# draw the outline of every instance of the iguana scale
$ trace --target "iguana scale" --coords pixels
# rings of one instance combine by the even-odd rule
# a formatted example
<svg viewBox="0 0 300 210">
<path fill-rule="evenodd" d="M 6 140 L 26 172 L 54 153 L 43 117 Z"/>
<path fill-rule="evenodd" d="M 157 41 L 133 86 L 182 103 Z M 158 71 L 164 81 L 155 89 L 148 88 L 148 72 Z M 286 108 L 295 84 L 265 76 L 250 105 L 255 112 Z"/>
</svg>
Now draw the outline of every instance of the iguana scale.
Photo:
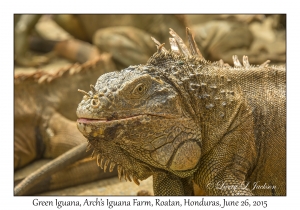
<svg viewBox="0 0 300 210">
<path fill-rule="evenodd" d="M 259 66 L 253 66 L 249 64 L 248 57 L 244 55 L 242 65 L 237 57 L 233 56 L 234 68 L 221 61 L 215 62 L 209 62 L 203 58 L 188 27 L 187 32 L 190 47 L 188 49 L 181 38 L 170 28 L 170 34 L 174 38 L 170 38 L 171 50 L 167 50 L 156 39 L 157 51 L 148 61 L 145 65 L 130 66 L 119 72 L 112 72 L 100 76 L 95 86 L 91 85 L 91 90 L 87 92 L 79 90 L 85 94 L 77 109 L 77 127 L 87 139 L 97 155 L 97 162 L 102 167 L 117 167 L 119 176 L 136 183 L 153 175 L 153 186 L 155 195 L 193 195 L 193 183 L 197 184 L 207 195 L 286 195 L 286 85 L 285 68 L 277 66 L 268 66 L 268 61 Z"/>
</svg>

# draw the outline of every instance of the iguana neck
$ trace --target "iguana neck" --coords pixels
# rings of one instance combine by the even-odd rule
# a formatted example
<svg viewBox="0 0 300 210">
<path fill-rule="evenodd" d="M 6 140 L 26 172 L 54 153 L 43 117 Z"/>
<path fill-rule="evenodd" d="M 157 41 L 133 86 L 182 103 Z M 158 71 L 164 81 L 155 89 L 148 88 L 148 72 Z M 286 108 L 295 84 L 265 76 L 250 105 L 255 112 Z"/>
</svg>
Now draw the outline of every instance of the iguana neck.
<svg viewBox="0 0 300 210">
<path fill-rule="evenodd" d="M 157 52 L 149 59 L 148 64 L 156 66 L 165 81 L 171 84 L 178 92 L 182 100 L 182 105 L 186 113 L 199 125 L 199 129 L 201 129 L 201 138 L 203 142 L 210 142 L 203 147 L 202 154 L 204 154 L 220 140 L 220 136 L 227 132 L 233 119 L 237 114 L 242 103 L 244 103 L 241 88 L 236 84 L 234 84 L 230 78 L 226 76 L 227 67 L 222 68 L 218 63 L 212 63 L 196 58 L 188 58 L 169 52 Z"/>
</svg>

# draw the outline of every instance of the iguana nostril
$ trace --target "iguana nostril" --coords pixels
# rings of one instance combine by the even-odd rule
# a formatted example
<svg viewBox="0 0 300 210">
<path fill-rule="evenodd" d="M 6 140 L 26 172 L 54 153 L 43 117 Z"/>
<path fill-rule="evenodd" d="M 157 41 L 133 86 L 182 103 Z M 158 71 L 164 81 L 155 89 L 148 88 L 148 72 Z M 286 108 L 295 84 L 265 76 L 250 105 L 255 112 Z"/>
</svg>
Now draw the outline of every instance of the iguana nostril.
<svg viewBox="0 0 300 210">
<path fill-rule="evenodd" d="M 91 101 L 91 106 L 94 108 L 98 108 L 100 104 L 100 100 L 96 98 L 93 98 Z"/>
</svg>

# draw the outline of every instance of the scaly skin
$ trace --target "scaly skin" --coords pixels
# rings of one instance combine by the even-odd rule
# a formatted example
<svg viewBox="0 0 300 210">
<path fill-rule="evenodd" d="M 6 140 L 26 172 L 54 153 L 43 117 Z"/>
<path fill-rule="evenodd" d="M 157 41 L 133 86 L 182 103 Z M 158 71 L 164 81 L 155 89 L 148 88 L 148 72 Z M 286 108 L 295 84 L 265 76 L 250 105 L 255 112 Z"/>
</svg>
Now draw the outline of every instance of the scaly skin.
<svg viewBox="0 0 300 210">
<path fill-rule="evenodd" d="M 234 55 L 234 68 L 220 61 L 213 63 L 205 60 L 198 49 L 188 28 L 187 32 L 191 49 L 186 47 L 180 37 L 171 29 L 170 33 L 175 38 L 170 40 L 172 51 L 168 51 L 156 40 L 158 51 L 148 61 L 146 65 L 131 66 L 119 72 L 112 72 L 100 76 L 95 86 L 91 85 L 91 90 L 87 92 L 79 90 L 85 94 L 77 109 L 77 126 L 98 154 L 97 158 L 100 166 L 108 167 L 110 162 L 112 167 L 117 166 L 119 175 L 136 183 L 153 175 L 154 195 L 194 195 L 192 183 L 196 183 L 207 195 L 285 195 L 286 182 L 285 125 L 286 102 L 285 95 L 285 69 L 278 67 L 268 67 L 268 62 L 256 67 L 249 64 L 247 56 L 243 56 L 243 66 Z M 265 185 L 270 186 L 265 189 L 258 189 L 258 185 Z"/>
</svg>

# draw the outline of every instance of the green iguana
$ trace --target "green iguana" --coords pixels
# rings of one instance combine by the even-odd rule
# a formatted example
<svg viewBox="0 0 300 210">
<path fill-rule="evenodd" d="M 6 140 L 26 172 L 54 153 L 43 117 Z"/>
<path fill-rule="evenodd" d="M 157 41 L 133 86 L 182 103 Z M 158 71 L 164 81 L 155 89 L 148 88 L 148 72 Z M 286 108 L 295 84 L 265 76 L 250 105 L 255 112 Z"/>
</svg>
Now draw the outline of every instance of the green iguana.
<svg viewBox="0 0 300 210">
<path fill-rule="evenodd" d="M 77 156 L 72 158 L 68 158 L 65 153 L 72 148 L 82 144 L 86 144 L 86 140 L 77 129 L 76 120 L 76 111 L 77 105 L 81 100 L 81 96 L 77 91 L 78 85 L 82 88 L 88 88 L 91 81 L 96 82 L 98 76 L 102 74 L 115 70 L 115 66 L 111 59 L 111 55 L 107 54 L 102 54 L 94 60 L 91 60 L 83 64 L 74 64 L 58 69 L 55 73 L 50 73 L 43 71 L 37 71 L 33 73 L 27 73 L 15 72 L 14 85 L 14 169 L 17 170 L 38 159 L 56 159 L 33 174 L 23 180 L 15 180 L 16 187 L 15 191 L 15 195 L 19 195 L 23 194 L 29 195 L 51 190 L 63 188 L 89 182 L 109 176 L 113 176 L 115 174 L 104 174 L 86 152 L 86 147 L 81 153 L 77 151 Z M 63 167 L 48 171 L 48 174 L 44 174 L 44 169 L 49 170 L 58 163 Z M 26 188 L 27 184 L 33 181 L 32 185 L 39 184 L 32 189 L 31 185 Z M 24 189 L 19 192 L 18 189 Z M 84 159 L 81 157 L 88 157 Z"/>
<path fill-rule="evenodd" d="M 158 50 L 148 61 L 145 65 L 130 66 L 119 72 L 113 72 L 101 75 L 89 92 L 78 90 L 85 94 L 77 109 L 77 127 L 87 139 L 97 155 L 97 162 L 102 167 L 117 167 L 119 176 L 129 180 L 133 180 L 137 184 L 148 177 L 153 175 L 154 195 L 193 195 L 193 182 L 197 185 L 208 195 L 286 195 L 286 83 L 285 68 L 277 66 L 268 67 L 268 61 L 259 66 L 253 66 L 249 64 L 247 55 L 243 57 L 243 64 L 238 60 L 237 56 L 233 56 L 234 67 L 229 66 L 221 60 L 217 62 L 209 62 L 203 58 L 188 27 L 187 32 L 190 47 L 188 49 L 180 37 L 170 28 L 170 33 L 174 38 L 170 38 L 171 50 L 167 50 L 154 38 Z"/>
<path fill-rule="evenodd" d="M 190 52 L 185 46 L 175 32 L 171 31 L 176 40 L 170 39 L 172 51 L 167 51 L 158 41 L 154 40 L 158 46 L 158 52 L 151 57 L 146 65 L 132 66 L 120 72 L 115 72 L 103 75 L 89 93 L 79 90 L 86 95 L 78 108 L 78 128 L 85 135 L 98 153 L 98 165 L 105 169 L 112 169 L 117 166 L 119 176 L 136 183 L 151 175 L 154 175 L 154 191 L 156 195 L 193 194 L 192 183 L 198 184 L 207 195 L 239 195 L 243 194 L 268 195 L 285 195 L 285 69 L 278 67 L 267 67 L 267 62 L 258 67 L 250 66 L 246 56 L 242 59 L 244 68 L 234 56 L 235 67 L 230 67 L 222 62 L 210 63 L 203 58 L 197 48 L 190 33 L 188 33 L 191 46 Z M 41 170 L 23 180 L 15 189 L 15 195 L 26 194 L 35 183 L 34 178 L 41 179 L 49 174 L 52 167 L 46 166 L 46 171 Z M 76 159 L 77 155 L 83 154 L 85 145 L 80 146 L 67 155 L 71 159 Z M 63 161 L 61 156 L 53 162 L 51 166 Z M 268 189 L 258 189 L 262 184 Z M 180 51 L 177 41 L 184 55 L 181 55 Z M 236 190 L 232 190 L 233 185 L 237 186 Z"/>
</svg>

